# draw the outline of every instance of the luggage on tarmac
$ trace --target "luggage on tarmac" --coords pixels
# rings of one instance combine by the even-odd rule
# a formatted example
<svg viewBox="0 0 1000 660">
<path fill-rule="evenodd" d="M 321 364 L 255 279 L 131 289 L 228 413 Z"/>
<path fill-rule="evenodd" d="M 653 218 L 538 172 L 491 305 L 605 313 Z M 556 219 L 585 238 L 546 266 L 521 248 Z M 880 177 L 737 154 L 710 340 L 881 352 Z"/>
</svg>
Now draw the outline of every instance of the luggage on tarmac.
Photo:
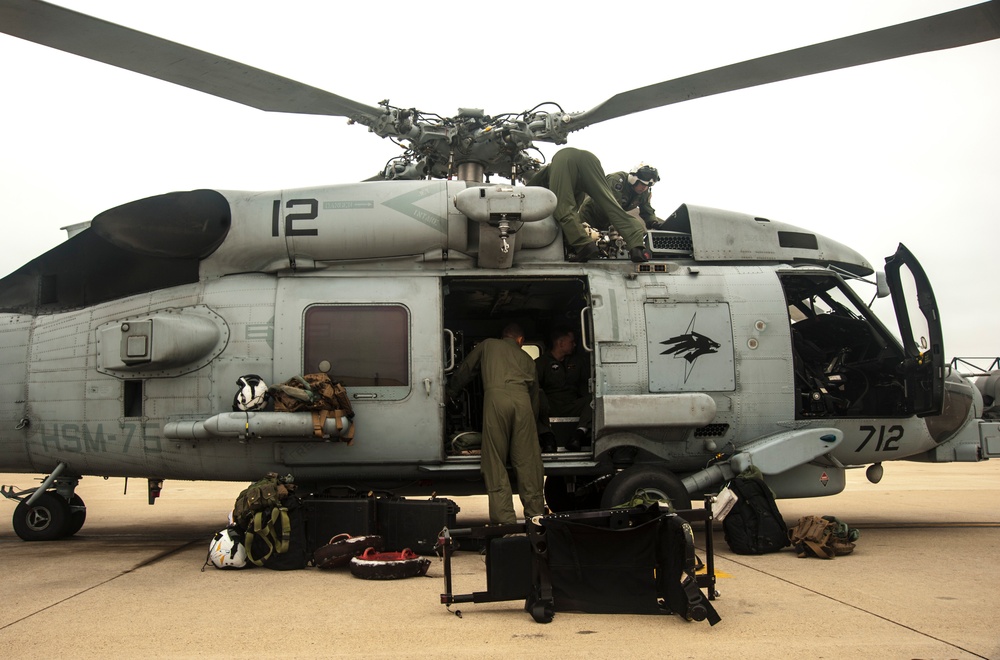
<svg viewBox="0 0 1000 660">
<path fill-rule="evenodd" d="M 375 498 L 364 494 L 360 494 L 352 489 L 345 489 L 341 495 L 337 496 L 327 491 L 317 496 L 303 499 L 306 515 L 307 551 L 312 554 L 336 536 L 345 534 L 353 537 L 377 535 L 375 504 Z"/>
<path fill-rule="evenodd" d="M 242 535 L 247 561 L 256 566 L 264 566 L 278 570 L 305 568 L 306 556 L 305 519 L 300 500 L 293 494 L 296 487 L 290 475 L 282 477 L 275 473 L 268 473 L 264 478 L 250 485 L 239 494 L 235 502 L 233 512 L 233 525 Z"/>
<path fill-rule="evenodd" d="M 556 611 L 577 611 L 595 613 L 653 614 L 671 612 L 689 620 L 709 620 L 713 626 L 720 618 L 699 589 L 695 575 L 696 565 L 691 525 L 676 515 L 661 512 L 657 505 L 647 507 L 543 516 L 537 525 L 529 520 L 526 527 L 535 557 L 534 585 L 524 607 L 538 623 L 550 622 Z"/>
<path fill-rule="evenodd" d="M 376 521 L 377 532 L 385 541 L 385 549 L 392 551 L 400 551 L 410 549 L 417 554 L 426 555 L 435 555 L 438 536 L 443 528 L 455 526 L 457 514 L 461 509 L 453 500 L 434 497 L 427 499 L 410 499 L 393 496 L 380 496 L 375 499 Z"/>
<path fill-rule="evenodd" d="M 714 572 L 710 539 L 705 541 L 710 570 L 703 576 L 696 575 L 697 566 L 691 525 L 678 514 L 664 512 L 656 504 L 649 506 L 564 513 L 540 516 L 519 525 L 504 525 L 458 530 L 444 530 L 440 542 L 443 552 L 446 592 L 441 595 L 441 603 L 488 602 L 525 598 L 525 609 L 538 623 L 548 623 L 558 611 L 579 611 L 591 613 L 676 614 L 688 620 L 707 620 L 713 625 L 721 620 L 710 601 L 714 594 Z M 451 554 L 455 539 L 467 536 L 487 538 L 487 591 L 456 595 L 452 593 Z M 710 536 L 710 509 L 681 512 L 705 521 Z M 709 588 L 709 596 L 702 592 L 703 585 Z"/>
<path fill-rule="evenodd" d="M 363 579 L 376 580 L 395 580 L 421 576 L 425 575 L 431 563 L 429 559 L 421 557 L 409 549 L 393 552 L 378 552 L 370 546 L 361 555 L 354 557 L 350 560 L 350 569 L 353 576 Z"/>
<path fill-rule="evenodd" d="M 856 546 L 856 542 L 860 536 L 860 531 L 855 528 L 850 528 L 844 523 L 831 516 L 808 516 L 800 518 L 796 525 L 788 533 L 788 537 L 798 554 L 799 559 L 812 556 L 827 559 L 852 553 Z"/>
<path fill-rule="evenodd" d="M 354 536 L 344 533 L 330 539 L 329 543 L 319 547 L 312 554 L 313 564 L 318 568 L 328 569 L 348 565 L 352 558 L 362 554 L 369 548 L 373 548 L 377 552 L 381 552 L 384 548 L 384 543 L 382 537 L 376 535 L 360 536 Z"/>
<path fill-rule="evenodd" d="M 738 499 L 723 520 L 724 539 L 735 554 L 754 555 L 779 551 L 789 545 L 788 530 L 778 509 L 773 494 L 757 468 L 753 468 L 733 478 L 727 486 Z"/>
</svg>

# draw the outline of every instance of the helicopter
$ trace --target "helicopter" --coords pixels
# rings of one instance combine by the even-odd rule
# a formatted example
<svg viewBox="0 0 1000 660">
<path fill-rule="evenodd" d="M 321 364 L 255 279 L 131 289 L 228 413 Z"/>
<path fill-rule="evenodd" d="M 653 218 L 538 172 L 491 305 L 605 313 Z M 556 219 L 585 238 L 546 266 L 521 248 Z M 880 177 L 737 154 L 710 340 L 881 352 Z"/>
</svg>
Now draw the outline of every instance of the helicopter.
<svg viewBox="0 0 1000 660">
<path fill-rule="evenodd" d="M 539 166 L 534 143 L 566 144 L 574 132 L 630 114 L 750 86 L 938 49 L 958 47 L 1000 37 L 997 1 L 623 92 L 587 111 L 571 113 L 551 103 L 496 117 L 469 107 L 450 117 L 385 103 L 366 104 L 48 3 L 26 0 L 1 0 L 0 29 L 6 33 L 268 111 L 342 116 L 403 148 L 368 181 L 269 191 L 190 190 L 145 198 L 103 211 L 64 242 L 0 280 L 5 391 L 0 407 L 0 470 L 48 475 L 37 488 L 1 491 L 16 502 L 13 529 L 24 540 L 52 540 L 73 535 L 85 524 L 86 506 L 74 489 L 85 475 L 146 478 L 152 504 L 166 479 L 253 480 L 268 471 L 286 472 L 313 489 L 332 484 L 415 492 L 482 492 L 478 457 L 452 451 L 453 434 L 478 427 L 482 392 L 468 390 L 458 411 L 446 406 L 444 384 L 472 346 L 514 320 L 525 328 L 538 354 L 551 326 L 572 323 L 589 366 L 595 420 L 587 449 L 546 454 L 546 499 L 554 509 L 616 504 L 641 488 L 657 489 L 685 509 L 692 494 L 710 491 L 752 463 L 780 498 L 840 493 L 847 469 L 865 467 L 874 482 L 888 460 L 975 461 L 998 456 L 994 376 L 972 383 L 946 369 L 940 318 L 928 276 L 904 245 L 887 260 L 884 277 L 857 251 L 810 230 L 756 216 L 685 204 L 646 238 L 654 258 L 643 265 L 624 260 L 610 233 L 600 236 L 605 258 L 585 265 L 567 262 L 547 189 L 516 184 Z M 306 413 L 232 411 L 234 384 L 247 373 L 270 382 L 325 371 L 345 385 L 355 410 L 353 444 L 318 440 Z M 849 284 L 875 276 L 879 295 L 893 298 L 899 339 Z"/>
</svg>

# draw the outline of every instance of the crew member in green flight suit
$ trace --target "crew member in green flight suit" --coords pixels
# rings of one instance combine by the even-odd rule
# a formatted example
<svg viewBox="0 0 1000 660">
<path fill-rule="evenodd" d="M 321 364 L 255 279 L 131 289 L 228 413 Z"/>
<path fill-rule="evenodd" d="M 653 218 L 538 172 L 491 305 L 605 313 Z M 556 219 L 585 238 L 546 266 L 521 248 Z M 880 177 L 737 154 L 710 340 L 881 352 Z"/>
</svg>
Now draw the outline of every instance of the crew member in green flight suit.
<svg viewBox="0 0 1000 660">
<path fill-rule="evenodd" d="M 628 172 L 617 172 L 607 175 L 606 180 L 620 207 L 627 212 L 638 209 L 639 216 L 649 229 L 659 229 L 662 225 L 651 204 L 651 194 L 653 185 L 660 180 L 657 169 L 645 163 L 641 163 Z M 580 215 L 583 221 L 595 229 L 606 230 L 610 228 L 610 219 L 592 199 L 588 198 L 580 208 Z"/>
<path fill-rule="evenodd" d="M 555 153 L 550 163 L 542 168 L 529 179 L 527 185 L 546 187 L 556 195 L 557 201 L 554 217 L 561 227 L 566 241 L 574 252 L 570 261 L 585 262 L 598 255 L 597 245 L 584 229 L 578 210 L 587 195 L 607 217 L 626 243 L 632 262 L 647 262 L 651 255 L 644 243 L 646 232 L 641 221 L 625 212 L 621 207 L 608 184 L 599 159 L 591 152 L 573 148 L 565 148 Z"/>
<path fill-rule="evenodd" d="M 510 324 L 503 329 L 501 339 L 486 338 L 472 350 L 449 381 L 446 392 L 451 401 L 478 373 L 482 378 L 484 392 L 481 458 L 481 470 L 487 487 L 490 521 L 495 524 L 513 524 L 517 521 L 512 501 L 512 489 L 506 467 L 509 458 L 517 479 L 519 496 L 527 519 L 544 513 L 543 468 L 536 426 L 539 398 L 534 361 L 522 348 L 524 333 L 518 324 Z"/>
<path fill-rule="evenodd" d="M 539 438 L 543 453 L 557 452 L 556 438 L 549 424 L 549 417 L 578 417 L 577 427 L 566 443 L 566 449 L 572 452 L 579 451 L 582 445 L 589 442 L 593 414 L 592 397 L 589 391 L 590 370 L 588 362 L 576 353 L 575 333 L 569 327 L 559 326 L 551 332 L 550 351 L 541 355 L 535 361 L 537 377 L 540 391 L 541 411 L 539 422 Z"/>
</svg>

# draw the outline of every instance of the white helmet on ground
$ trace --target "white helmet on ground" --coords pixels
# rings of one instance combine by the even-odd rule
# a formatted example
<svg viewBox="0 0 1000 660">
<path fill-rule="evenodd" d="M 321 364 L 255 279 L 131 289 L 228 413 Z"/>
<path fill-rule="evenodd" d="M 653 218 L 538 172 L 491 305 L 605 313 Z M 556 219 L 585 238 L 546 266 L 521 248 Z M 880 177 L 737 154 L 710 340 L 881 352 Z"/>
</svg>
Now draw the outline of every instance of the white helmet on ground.
<svg viewBox="0 0 1000 660">
<path fill-rule="evenodd" d="M 228 527 L 215 535 L 210 546 L 209 559 L 216 568 L 223 569 L 234 569 L 245 568 L 247 561 L 247 557 L 241 536 L 235 527 Z"/>
</svg>

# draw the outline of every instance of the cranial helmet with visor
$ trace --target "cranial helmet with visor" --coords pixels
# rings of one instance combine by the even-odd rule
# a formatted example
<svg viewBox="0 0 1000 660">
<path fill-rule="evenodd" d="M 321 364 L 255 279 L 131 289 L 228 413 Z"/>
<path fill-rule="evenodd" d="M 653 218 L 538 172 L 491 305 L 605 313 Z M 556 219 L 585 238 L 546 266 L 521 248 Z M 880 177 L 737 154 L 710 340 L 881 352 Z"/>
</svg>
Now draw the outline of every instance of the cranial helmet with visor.
<svg viewBox="0 0 1000 660">
<path fill-rule="evenodd" d="M 650 187 L 661 179 L 656 168 L 644 163 L 641 163 L 630 170 L 628 178 L 630 185 L 635 186 L 638 182 Z"/>
</svg>

